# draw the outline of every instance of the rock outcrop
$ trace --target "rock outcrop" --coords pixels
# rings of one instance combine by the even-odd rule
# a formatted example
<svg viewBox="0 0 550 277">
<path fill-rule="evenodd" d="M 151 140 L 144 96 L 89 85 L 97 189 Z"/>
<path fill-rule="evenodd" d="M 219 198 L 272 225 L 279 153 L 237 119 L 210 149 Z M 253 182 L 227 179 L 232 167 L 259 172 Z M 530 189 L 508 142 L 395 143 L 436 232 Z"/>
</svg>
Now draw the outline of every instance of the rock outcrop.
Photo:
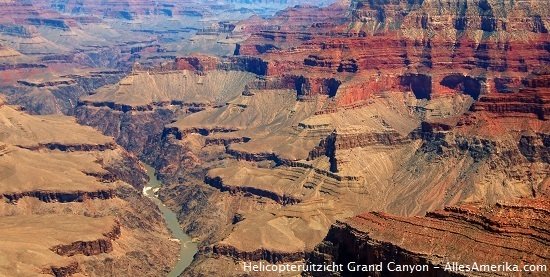
<svg viewBox="0 0 550 277">
<path fill-rule="evenodd" d="M 501 228 L 513 235 L 531 228 L 522 210 L 506 207 L 519 199 L 540 203 L 550 171 L 548 160 L 548 80 L 546 69 L 549 59 L 546 26 L 549 10 L 545 2 L 475 1 L 437 1 L 341 1 L 327 7 L 297 6 L 278 13 L 270 20 L 255 17 L 232 24 L 219 25 L 228 39 L 242 36 L 232 56 L 184 55 L 151 70 L 136 64 L 133 73 L 117 84 L 99 89 L 95 94 L 80 99 L 76 114 L 79 122 L 96 127 L 132 152 L 153 164 L 166 184 L 159 192 L 168 205 L 178 210 L 182 224 L 188 233 L 201 239 L 204 247 L 186 274 L 192 276 L 224 270 L 229 275 L 241 274 L 240 261 L 251 260 L 272 263 L 305 261 L 310 252 L 318 253 L 315 259 L 350 261 L 364 249 L 353 249 L 337 257 L 328 255 L 341 249 L 318 246 L 332 229 L 335 244 L 339 236 L 352 239 L 354 233 L 347 235 L 346 219 L 362 213 L 365 219 L 387 224 L 390 228 L 374 231 L 387 240 L 404 226 L 394 222 L 416 221 L 433 224 L 437 239 L 454 239 L 453 227 L 477 231 L 474 235 L 489 240 L 499 236 L 501 249 L 507 240 L 490 228 Z M 392 257 L 408 263 L 433 262 L 411 252 L 449 254 L 453 248 L 408 249 L 395 239 L 396 247 L 383 242 L 373 251 L 375 258 Z M 517 214 L 517 230 L 505 229 L 505 217 L 484 208 L 495 207 L 505 214 Z M 199 36 L 212 36 L 215 30 L 205 29 Z M 430 230 L 419 228 L 416 232 L 426 232 L 425 238 L 431 238 Z M 529 249 L 517 248 L 516 259 Z M 464 216 L 461 209 L 471 208 L 473 212 Z M 497 223 L 484 219 L 497 215 Z M 437 227 L 453 225 L 443 231 Z"/>
<path fill-rule="evenodd" d="M 30 191 L 19 193 L 4 193 L 3 196 L 8 201 L 14 203 L 21 199 L 25 197 L 32 197 L 44 202 L 57 202 L 61 203 L 74 202 L 82 202 L 89 199 L 110 199 L 114 197 L 114 190 L 98 190 L 100 191 L 88 192 L 59 192 L 37 191 Z"/>
<path fill-rule="evenodd" d="M 550 67 L 545 67 L 534 72 L 523 81 L 523 87 L 516 92 L 504 93 L 496 95 L 490 95 L 484 96 L 476 103 L 472 107 L 472 111 L 484 111 L 495 114 L 521 114 L 524 116 L 535 116 L 542 120 L 548 120 L 548 116 L 550 112 Z"/>
<path fill-rule="evenodd" d="M 237 21 L 255 14 L 268 16 L 285 7 L 303 2 L 303 0 L 283 1 L 279 3 L 253 2 L 231 2 L 223 4 L 191 0 L 181 1 L 168 0 L 162 1 L 143 0 L 135 1 L 72 1 L 49 0 L 40 2 L 24 1 L 0 1 L 0 38 L 2 42 L 0 49 L 0 91 L 7 96 L 8 103 L 23 106 L 30 112 L 37 114 L 63 114 L 72 115 L 80 97 L 90 94 L 99 87 L 115 83 L 129 73 L 131 68 L 140 69 L 161 68 L 168 69 L 211 70 L 217 58 L 187 56 L 198 51 L 214 56 L 231 55 L 237 42 L 242 41 L 247 35 L 229 36 Z M 145 24 L 145 20 L 153 20 L 156 24 Z M 176 67 L 170 62 L 177 58 Z"/>
<path fill-rule="evenodd" d="M 5 261 L 0 266 L 0 275 L 13 276 L 41 275 L 68 276 L 79 274 L 107 276 L 133 275 L 137 274 L 158 275 L 166 274 L 175 261 L 178 245 L 169 240 L 169 234 L 154 203 L 142 196 L 139 190 L 147 180 L 147 176 L 138 160 L 115 143 L 113 139 L 100 134 L 92 128 L 79 125 L 72 118 L 64 116 L 31 116 L 6 104 L 1 100 L 0 108 L 0 196 L 3 200 L 0 206 L 0 260 Z M 152 261 L 153 265 L 142 268 L 143 258 Z"/>
<path fill-rule="evenodd" d="M 507 84 L 513 84 L 540 66 L 548 64 L 548 38 L 544 18 L 548 17 L 546 3 L 533 3 L 528 6 L 509 4 L 505 1 L 478 1 L 471 3 L 456 1 L 384 1 L 352 1 L 348 9 L 339 3 L 312 12 L 307 8 L 292 9 L 277 15 L 268 26 L 260 27 L 245 41 L 239 44 L 237 54 L 261 59 L 266 68 L 265 74 L 275 76 L 293 74 L 303 74 L 306 79 L 340 73 L 340 80 L 352 78 L 356 80 L 333 94 L 341 106 L 366 99 L 374 93 L 389 90 L 409 90 L 419 98 L 428 99 L 435 96 L 452 92 L 464 93 L 476 99 L 482 94 L 490 95 L 506 89 Z M 367 93 L 358 86 L 369 86 Z M 293 24 L 281 24 L 288 18 Z"/>
<path fill-rule="evenodd" d="M 478 202 L 481 207 L 539 195 L 549 172 L 546 139 L 549 126 L 545 116 L 548 99 L 544 66 L 548 66 L 547 35 L 537 18 L 548 18 L 544 3 L 531 3 L 526 6 L 506 5 L 497 1 L 480 1 L 473 5 L 452 5 L 447 1 L 351 1 L 349 8 L 339 3 L 326 8 L 297 7 L 278 14 L 265 25 L 257 18 L 237 24 L 235 30 L 251 31 L 252 35 L 238 46 L 232 59 L 220 60 L 217 68 L 232 68 L 252 72 L 262 77 L 247 84 L 242 94 L 223 106 L 210 108 L 185 116 L 166 127 L 171 130 L 163 139 L 162 162 L 158 163 L 162 178 L 174 185 L 160 193 L 180 204 L 203 192 L 202 205 L 183 204 L 182 213 L 192 217 L 183 219 L 189 231 L 202 237 L 211 247 L 199 253 L 198 260 L 189 270 L 191 275 L 216 268 L 216 262 L 230 268 L 244 260 L 263 259 L 267 262 L 299 261 L 297 254 L 311 252 L 323 236 L 329 223 L 370 210 L 379 210 L 389 217 L 417 216 L 449 206 Z M 291 91 L 281 118 L 274 116 L 280 102 L 271 94 L 277 90 Z M 215 213 L 217 221 L 192 216 L 194 211 L 211 211 L 208 206 L 226 206 L 226 211 Z M 187 130 L 209 129 L 213 126 L 236 129 L 230 133 L 210 132 L 181 135 Z M 241 137 L 249 139 L 221 145 L 206 145 L 208 139 L 232 139 Z M 193 194 L 177 189 L 177 183 L 192 184 Z M 270 94 L 270 105 L 263 105 L 262 98 Z M 285 196 L 297 200 L 292 202 L 280 201 Z"/>
<path fill-rule="evenodd" d="M 402 265 L 422 265 L 429 269 L 424 272 L 415 272 L 410 276 L 483 276 L 501 274 L 511 274 L 508 269 L 524 271 L 524 265 L 545 265 L 548 260 L 548 244 L 550 239 L 545 231 L 549 227 L 548 216 L 549 201 L 547 197 L 540 197 L 533 199 L 524 199 L 510 203 L 500 203 L 490 206 L 478 206 L 474 204 L 447 208 L 428 213 L 425 217 L 401 217 L 379 212 L 366 213 L 334 224 L 325 239 L 308 258 L 311 264 L 333 263 L 346 265 L 350 262 L 363 265 L 383 264 L 379 271 L 369 273 L 373 276 L 401 276 L 403 272 L 392 271 L 386 266 L 391 262 Z M 345 266 L 343 271 L 332 273 L 310 273 L 305 276 L 361 276 L 365 273 L 354 272 Z M 545 274 L 543 269 L 532 267 L 533 275 Z M 458 269 L 455 264 L 468 265 L 468 269 Z M 494 271 L 488 268 L 480 265 L 496 265 Z M 471 269 L 477 265 L 478 269 Z"/>
<path fill-rule="evenodd" d="M 75 115 L 81 123 L 93 126 L 101 130 L 106 134 L 115 137 L 118 143 L 127 149 L 139 155 L 145 152 L 153 153 L 162 137 L 168 134 L 163 126 L 175 120 L 179 116 L 200 111 L 212 107 L 221 105 L 243 91 L 246 84 L 255 77 L 251 74 L 243 72 L 212 71 L 205 74 L 200 74 L 190 71 L 184 70 L 159 73 L 140 72 L 127 77 L 116 85 L 101 88 L 94 95 L 81 99 Z M 217 132 L 222 130 L 210 128 L 183 132 Z M 154 162 L 154 157 L 150 156 L 148 161 Z"/>
<path fill-rule="evenodd" d="M 114 227 L 113 225 L 112 230 L 107 233 L 103 234 L 104 238 L 99 239 L 91 241 L 80 241 L 74 242 L 70 244 L 61 245 L 57 245 L 51 248 L 51 250 L 59 255 L 66 256 L 72 256 L 80 254 L 87 256 L 99 255 L 103 253 L 109 253 L 113 251 L 113 246 L 112 241 L 118 239 L 121 235 L 121 231 L 119 223 L 115 222 Z"/>
</svg>

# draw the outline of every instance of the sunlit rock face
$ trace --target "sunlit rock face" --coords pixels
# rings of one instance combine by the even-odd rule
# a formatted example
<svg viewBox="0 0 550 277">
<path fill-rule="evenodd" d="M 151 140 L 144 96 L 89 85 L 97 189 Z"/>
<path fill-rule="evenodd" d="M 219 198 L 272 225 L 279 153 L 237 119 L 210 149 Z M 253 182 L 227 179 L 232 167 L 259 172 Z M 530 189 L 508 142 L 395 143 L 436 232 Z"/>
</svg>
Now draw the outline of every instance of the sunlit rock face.
<svg viewBox="0 0 550 277">
<path fill-rule="evenodd" d="M 147 181 L 147 176 L 137 158 L 116 144 L 112 138 L 102 135 L 91 127 L 78 125 L 73 118 L 66 116 L 32 116 L 13 106 L 6 105 L 0 98 L 0 192 L 1 200 L 0 207 L 0 259 L 5 262 L 0 265 L 0 274 L 8 276 L 36 276 L 43 275 L 66 276 L 77 274 L 108 276 L 117 276 L 141 274 L 152 275 L 164 275 L 175 262 L 178 245 L 169 239 L 169 233 L 160 216 L 160 212 L 152 201 L 142 196 L 140 191 Z M 154 261 L 154 265 L 141 268 L 142 259 Z"/>
<path fill-rule="evenodd" d="M 414 222 L 418 216 L 450 206 L 448 218 L 457 218 L 466 204 L 475 202 L 475 209 L 502 208 L 503 213 L 519 212 L 507 207 L 519 198 L 547 200 L 545 185 L 548 181 L 548 103 L 547 69 L 550 57 L 546 24 L 549 18 L 547 3 L 500 1 L 353 1 L 320 8 L 307 6 L 288 8 L 270 19 L 252 18 L 237 23 L 234 33 L 251 33 L 250 37 L 238 44 L 233 57 L 219 60 L 217 68 L 238 68 L 261 76 L 248 84 L 240 96 L 221 107 L 190 114 L 166 126 L 159 165 L 164 178 L 171 183 L 191 183 L 193 188 L 181 189 L 175 185 L 165 192 L 166 197 L 181 203 L 182 213 L 216 214 L 216 220 L 197 217 L 184 219 L 190 231 L 208 239 L 212 245 L 199 254 L 199 261 L 189 269 L 189 274 L 196 275 L 222 267 L 241 272 L 239 261 L 300 262 L 312 251 L 327 262 L 353 260 L 357 252 L 369 257 L 385 251 L 383 247 L 350 248 L 345 236 L 335 231 L 351 224 L 343 219 L 367 211 L 379 211 L 400 216 L 399 220 Z M 405 261 L 418 262 L 424 250 L 412 247 L 416 237 L 404 238 L 404 246 L 388 239 L 389 251 L 403 247 L 396 255 Z M 387 223 L 390 238 L 406 227 Z M 335 219 L 342 223 L 333 226 L 334 234 L 318 245 Z M 283 90 L 293 94 L 294 101 L 278 99 Z M 205 205 L 187 202 L 200 194 Z M 203 68 L 214 68 L 210 60 L 202 58 Z M 225 206 L 230 211 L 214 212 L 217 205 Z M 444 212 L 434 212 L 425 220 L 430 221 Z M 375 222 L 398 220 L 381 216 Z M 495 233 L 478 234 L 491 240 Z M 446 226 L 445 218 L 433 226 Z M 364 239 L 349 227 L 351 235 Z M 468 227 L 469 218 L 458 224 Z M 444 238 L 455 241 L 449 231 Z M 480 211 L 479 217 L 493 217 Z M 342 254 L 329 257 L 332 250 Z M 503 251 L 503 243 L 493 251 Z M 525 206 L 537 205 L 538 200 Z"/>
<path fill-rule="evenodd" d="M 348 9 L 336 5 L 314 12 L 303 9 L 292 9 L 280 13 L 272 20 L 272 24 L 254 32 L 250 38 L 239 44 L 236 54 L 259 56 L 266 64 L 266 75 L 303 75 L 306 79 L 314 72 L 318 75 L 330 75 L 338 73 L 341 79 L 352 78 L 358 80 L 342 87 L 337 98 L 339 103 L 345 105 L 368 98 L 370 94 L 380 91 L 394 89 L 409 89 L 420 99 L 429 99 L 433 96 L 456 92 L 461 92 L 477 99 L 483 94 L 508 92 L 532 71 L 549 63 L 548 34 L 545 23 L 548 17 L 548 2 L 482 1 L 352 1 Z M 247 25 L 245 20 L 239 27 L 245 29 Z"/>
<path fill-rule="evenodd" d="M 543 265 L 547 261 L 546 250 L 548 236 L 538 231 L 549 226 L 548 218 L 545 214 L 548 210 L 548 198 L 523 199 L 517 202 L 485 207 L 470 205 L 447 208 L 428 213 L 425 217 L 405 218 L 382 213 L 366 213 L 333 225 L 324 241 L 319 245 L 310 257 L 311 265 L 326 262 L 334 262 L 345 265 L 343 271 L 331 276 L 359 276 L 357 265 L 382 264 L 381 271 L 374 276 L 398 276 L 397 267 L 401 265 L 422 265 L 429 266 L 430 270 L 426 272 L 414 272 L 418 276 L 444 276 L 461 273 L 452 267 L 455 260 L 471 265 L 475 263 L 501 265 L 510 264 L 511 268 L 524 269 L 516 261 L 521 260 L 530 265 Z M 456 245 L 466 246 L 470 249 L 479 247 L 490 251 L 496 255 L 474 255 L 469 251 Z M 489 270 L 481 268 L 475 272 L 481 276 L 494 274 Z M 544 255 L 522 255 L 533 250 Z M 305 276 L 327 276 L 319 273 L 310 273 Z M 519 230 L 514 226 L 522 226 Z M 524 245 L 526 239 L 530 242 Z"/>
<path fill-rule="evenodd" d="M 289 263 L 320 262 L 348 262 L 358 257 L 363 262 L 383 262 L 390 258 L 405 262 L 441 265 L 445 256 L 465 263 L 476 257 L 494 263 L 492 255 L 477 256 L 460 247 L 482 243 L 487 252 L 503 256 L 507 248 L 515 251 L 506 257 L 535 263 L 548 259 L 545 251 L 547 220 L 550 132 L 549 122 L 550 56 L 547 30 L 550 10 L 546 1 L 371 0 L 367 1 L 340 1 L 318 7 L 297 2 L 258 2 L 111 1 L 111 10 L 91 1 L 62 1 L 45 9 L 52 20 L 25 20 L 22 28 L 8 24 L 0 29 L 3 35 L 26 43 L 3 43 L 0 53 L 7 62 L 1 77 L 15 84 L 8 92 L 10 100 L 31 108 L 32 112 L 55 111 L 64 107 L 82 124 L 95 127 L 135 156 L 153 165 L 164 183 L 159 197 L 177 211 L 184 229 L 203 243 L 195 261 L 183 276 L 215 276 L 221 271 L 230 276 L 243 275 L 242 262 Z M 12 194 L 10 198 L 32 197 L 64 201 L 60 194 Z M 60 49 L 49 39 L 55 36 L 80 46 Z M 92 199 L 111 200 L 111 192 L 86 195 Z M 47 144 L 31 150 L 58 151 L 59 144 Z M 75 97 L 66 88 L 80 86 L 87 88 Z M 472 229 L 473 240 L 456 234 Z M 60 148 L 76 151 L 85 147 L 73 145 Z M 521 245 L 521 239 L 533 246 L 533 252 Z M 87 77 L 110 82 L 87 82 Z M 291 7 L 271 12 L 276 6 Z"/>
<path fill-rule="evenodd" d="M 177 1 L 173 0 L 157 1 L 148 0 L 126 1 L 97 1 L 50 0 L 46 1 L 0 1 L 0 88 L 10 103 L 24 106 L 29 112 L 39 114 L 73 114 L 78 98 L 89 94 L 99 87 L 117 82 L 137 64 L 142 68 L 149 68 L 195 52 L 217 56 L 234 54 L 235 44 L 247 37 L 231 35 L 238 21 L 254 16 L 262 18 L 272 16 L 278 11 L 287 7 L 304 3 L 306 1 L 242 1 L 195 1 L 191 0 Z M 321 1 L 318 5 L 327 4 Z"/>
</svg>

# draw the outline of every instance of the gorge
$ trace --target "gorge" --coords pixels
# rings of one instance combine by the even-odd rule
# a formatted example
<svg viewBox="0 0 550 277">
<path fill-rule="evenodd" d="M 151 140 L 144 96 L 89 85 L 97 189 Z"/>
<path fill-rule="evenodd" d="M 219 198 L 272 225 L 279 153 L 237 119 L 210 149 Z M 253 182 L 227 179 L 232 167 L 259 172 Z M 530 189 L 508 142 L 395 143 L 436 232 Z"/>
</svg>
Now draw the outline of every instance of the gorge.
<svg viewBox="0 0 550 277">
<path fill-rule="evenodd" d="M 155 175 L 155 170 L 151 166 L 147 165 L 145 167 L 149 178 L 149 182 L 143 189 L 143 194 L 151 198 L 161 212 L 168 228 L 175 240 L 177 240 L 180 245 L 180 250 L 178 258 L 178 261 L 167 276 L 169 277 L 178 276 L 189 266 L 193 259 L 194 254 L 197 252 L 197 247 L 190 237 L 181 230 L 178 220 L 176 215 L 159 200 L 156 194 L 162 185 Z"/>
<path fill-rule="evenodd" d="M 550 39 L 550 2 L 506 0 L 347 0 L 311 2 L 298 0 L 272 1 L 116 0 L 50 1 L 0 1 L 0 163 L 0 192 L 4 200 L 0 205 L 1 239 L 0 255 L 10 262 L 0 265 L 0 275 L 111 276 L 281 276 L 274 272 L 244 272 L 243 263 L 272 265 L 363 264 L 426 265 L 430 272 L 402 273 L 386 270 L 372 272 L 372 276 L 509 276 L 507 272 L 444 270 L 446 263 L 549 265 L 550 227 Z M 282 276 L 364 276 L 363 272 L 344 271 L 284 272 Z M 40 230 L 48 238 L 38 242 L 22 230 Z M 24 256 L 29 247 L 42 257 Z M 547 271 L 529 273 L 544 277 Z"/>
</svg>

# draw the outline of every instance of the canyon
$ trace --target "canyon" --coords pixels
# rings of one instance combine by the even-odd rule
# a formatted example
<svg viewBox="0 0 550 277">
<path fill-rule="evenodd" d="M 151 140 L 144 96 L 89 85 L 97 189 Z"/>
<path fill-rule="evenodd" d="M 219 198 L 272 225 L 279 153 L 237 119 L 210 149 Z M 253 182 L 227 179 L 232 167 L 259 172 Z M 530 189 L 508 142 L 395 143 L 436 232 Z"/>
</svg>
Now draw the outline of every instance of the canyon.
<svg viewBox="0 0 550 277">
<path fill-rule="evenodd" d="M 31 116 L 13 106 L 6 105 L 3 99 L 0 105 L 0 194 L 3 200 L 0 204 L 1 237 L 0 250 L 0 275 L 11 276 L 33 276 L 44 275 L 67 276 L 77 274 L 87 274 L 107 276 L 126 274 L 142 274 L 146 276 L 156 276 L 165 274 L 175 262 L 178 245 L 169 240 L 169 234 L 157 208 L 137 191 L 146 182 L 147 176 L 137 158 L 114 143 L 113 139 L 102 135 L 92 128 L 78 125 L 73 118 L 59 115 Z M 138 258 L 155 262 L 146 266 Z"/>
<path fill-rule="evenodd" d="M 168 273 L 179 248 L 172 241 L 156 206 L 139 194 L 148 178 L 140 159 L 155 168 L 162 185 L 157 196 L 177 214 L 181 228 L 199 243 L 199 251 L 181 276 L 278 276 L 272 272 L 246 273 L 242 262 L 274 264 L 376 263 L 427 264 L 433 269 L 426 276 L 497 276 L 505 273 L 485 272 L 466 273 L 442 270 L 447 262 L 547 264 L 549 255 L 550 115 L 550 4 L 544 1 L 462 0 L 345 0 L 308 5 L 307 1 L 259 1 L 253 4 L 246 1 L 109 1 L 109 9 L 92 1 L 51 1 L 46 4 L 0 2 L 14 22 L 0 23 L 0 90 L 6 99 L 1 108 L 5 131 L 0 132 L 3 206 L 4 233 L 16 250 L 25 248 L 13 233 L 18 229 L 43 228 L 49 239 L 33 243 L 53 265 L 23 263 L 22 270 L 36 267 L 41 273 L 62 276 L 81 273 L 103 276 L 130 268 L 153 277 Z M 365 276 L 345 270 L 341 272 L 289 272 L 286 276 Z M 76 237 L 55 237 L 55 227 Z M 372 276 L 404 276 L 385 270 Z M 139 267 L 134 263 L 146 260 L 155 267 Z M 104 253 L 112 266 L 99 266 Z M 26 12 L 43 8 L 39 16 Z M 84 225 L 75 233 L 73 223 Z"/>
<path fill-rule="evenodd" d="M 180 246 L 167 229 L 163 211 L 141 193 L 149 178 L 138 156 L 122 148 L 113 138 L 101 134 L 92 128 L 77 124 L 72 116 L 81 98 L 106 85 L 119 83 L 134 69 L 158 65 L 197 50 L 212 54 L 232 53 L 235 38 L 228 38 L 228 30 L 234 27 L 225 18 L 234 20 L 243 19 L 253 14 L 267 15 L 296 2 L 283 0 L 278 4 L 228 3 L 220 6 L 214 2 L 204 7 L 203 2 L 183 1 L 113 1 L 102 3 L 95 1 L 0 1 L 0 196 L 0 226 L 0 276 L 163 276 L 169 274 L 180 258 L 192 259 L 192 253 L 187 257 L 178 257 Z"/>
<path fill-rule="evenodd" d="M 330 261 L 346 264 L 351 261 L 361 264 L 374 264 L 393 261 L 402 264 L 426 264 L 434 267 L 431 273 L 423 272 L 424 276 L 451 275 L 443 269 L 451 261 L 459 261 L 464 264 L 488 264 L 497 265 L 507 263 L 516 265 L 518 260 L 525 264 L 545 264 L 548 258 L 548 235 L 543 231 L 548 224 L 548 198 L 546 196 L 502 204 L 498 203 L 493 206 L 481 207 L 474 205 L 464 205 L 457 207 L 451 207 L 427 213 L 425 217 L 399 217 L 377 212 L 359 215 L 344 222 L 338 222 L 332 226 L 326 238 L 311 255 L 310 262 L 315 263 Z M 458 276 L 487 276 L 492 272 L 481 270 L 477 272 L 454 272 Z M 398 272 L 384 270 L 373 275 L 376 276 L 399 276 Z M 343 271 L 342 276 L 361 276 L 359 272 Z M 463 251 L 455 249 L 455 245 L 461 245 Z M 471 255 L 472 251 L 479 254 Z"/>
<path fill-rule="evenodd" d="M 170 61 L 178 57 L 197 52 L 219 55 L 233 54 L 234 44 L 247 36 L 230 34 L 235 22 L 253 15 L 267 16 L 286 6 L 300 4 L 296 0 L 267 3 L 249 3 L 241 1 L 229 1 L 223 3 L 188 0 L 182 1 L 165 0 L 161 1 L 97 1 L 93 0 L 77 1 L 48 0 L 38 1 L 0 1 L 0 88 L 10 103 L 24 106 L 29 112 L 37 114 L 72 114 L 79 97 L 89 94 L 103 85 L 116 83 L 134 67 L 148 67 Z"/>
</svg>

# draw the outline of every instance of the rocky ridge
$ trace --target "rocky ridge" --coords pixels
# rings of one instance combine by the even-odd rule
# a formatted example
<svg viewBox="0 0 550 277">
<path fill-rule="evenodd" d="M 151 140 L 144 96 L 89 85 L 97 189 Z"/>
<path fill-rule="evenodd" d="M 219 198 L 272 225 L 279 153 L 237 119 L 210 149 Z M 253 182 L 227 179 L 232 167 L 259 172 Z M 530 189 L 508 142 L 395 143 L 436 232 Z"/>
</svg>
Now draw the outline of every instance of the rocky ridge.
<svg viewBox="0 0 550 277">
<path fill-rule="evenodd" d="M 114 143 L 113 139 L 100 134 L 92 128 L 78 125 L 72 118 L 61 116 L 31 116 L 2 102 L 0 107 L 0 194 L 3 200 L 0 204 L 0 261 L 0 275 L 19 276 L 69 276 L 81 274 L 92 276 L 139 274 L 154 276 L 168 272 L 174 262 L 178 246 L 169 239 L 169 233 L 156 206 L 138 192 L 147 180 L 147 176 L 136 158 Z M 153 265 L 143 266 L 143 259 L 151 260 Z"/>
<path fill-rule="evenodd" d="M 458 261 L 462 264 L 486 264 L 503 265 L 507 263 L 514 265 L 520 264 L 544 265 L 548 260 L 548 236 L 543 230 L 548 229 L 548 196 L 531 199 L 524 199 L 508 203 L 498 203 L 492 206 L 478 206 L 473 204 L 447 208 L 428 213 L 425 217 L 403 217 L 377 212 L 363 214 L 333 225 L 325 239 L 310 256 L 309 263 L 334 262 L 344 264 L 352 261 L 364 265 L 393 262 L 410 265 L 421 264 L 429 265 L 430 272 L 418 272 L 413 276 L 489 276 L 496 273 L 483 269 L 479 271 L 463 272 L 456 270 L 445 270 L 447 265 Z M 372 276 L 399 276 L 398 272 L 392 272 L 383 266 L 384 271 L 376 273 Z M 358 272 L 345 271 L 330 276 L 359 276 Z M 544 274 L 533 269 L 535 275 Z M 466 246 L 458 249 L 454 245 Z M 317 276 L 316 274 L 306 274 L 306 276 Z M 481 254 L 471 255 L 472 251 Z M 328 276 L 324 273 L 318 276 Z"/>
<path fill-rule="evenodd" d="M 256 17 L 238 22 L 233 34 L 251 32 L 250 37 L 239 43 L 232 57 L 187 56 L 175 59 L 149 76 L 154 80 L 173 78 L 169 88 L 155 95 L 132 81 L 109 88 L 80 102 L 78 120 L 108 133 L 123 126 L 142 135 L 139 142 L 126 140 L 124 133 L 116 134 L 117 141 L 153 163 L 168 186 L 159 192 L 167 204 L 179 210 L 181 222 L 187 232 L 202 239 L 204 246 L 185 275 L 197 276 L 224 271 L 230 276 L 242 274 L 241 261 L 302 262 L 315 250 L 328 261 L 341 258 L 326 256 L 320 245 L 334 222 L 333 230 L 347 218 L 370 211 L 387 218 L 417 218 L 433 211 L 475 203 L 479 209 L 541 196 L 548 176 L 548 91 L 546 67 L 548 60 L 545 3 L 498 1 L 353 1 L 322 8 L 307 6 L 290 8 L 265 21 Z M 189 81 L 177 79 L 184 75 L 194 81 L 215 76 L 219 70 L 244 71 L 255 74 L 224 91 L 213 90 L 213 95 L 199 106 L 178 85 Z M 161 120 L 153 116 L 159 106 L 174 108 Z M 124 120 L 103 120 L 106 111 L 126 115 Z M 141 96 L 135 100 L 125 100 L 124 90 Z M 425 258 L 410 253 L 410 262 Z M 147 79 L 142 72 L 137 78 Z"/>
<path fill-rule="evenodd" d="M 279 10 L 299 1 L 283 1 L 279 3 L 265 3 L 229 2 L 221 4 L 201 1 L 153 1 L 149 0 L 137 1 L 67 1 L 50 0 L 41 2 L 23 1 L 0 2 L 0 69 L 1 93 L 7 96 L 8 103 L 24 106 L 29 112 L 37 114 L 63 114 L 72 115 L 79 98 L 89 94 L 99 87 L 117 82 L 128 73 L 130 68 L 150 68 L 184 55 L 199 51 L 212 55 L 229 55 L 233 53 L 234 44 L 247 36 L 228 36 L 237 21 L 255 14 L 269 16 Z"/>
</svg>

